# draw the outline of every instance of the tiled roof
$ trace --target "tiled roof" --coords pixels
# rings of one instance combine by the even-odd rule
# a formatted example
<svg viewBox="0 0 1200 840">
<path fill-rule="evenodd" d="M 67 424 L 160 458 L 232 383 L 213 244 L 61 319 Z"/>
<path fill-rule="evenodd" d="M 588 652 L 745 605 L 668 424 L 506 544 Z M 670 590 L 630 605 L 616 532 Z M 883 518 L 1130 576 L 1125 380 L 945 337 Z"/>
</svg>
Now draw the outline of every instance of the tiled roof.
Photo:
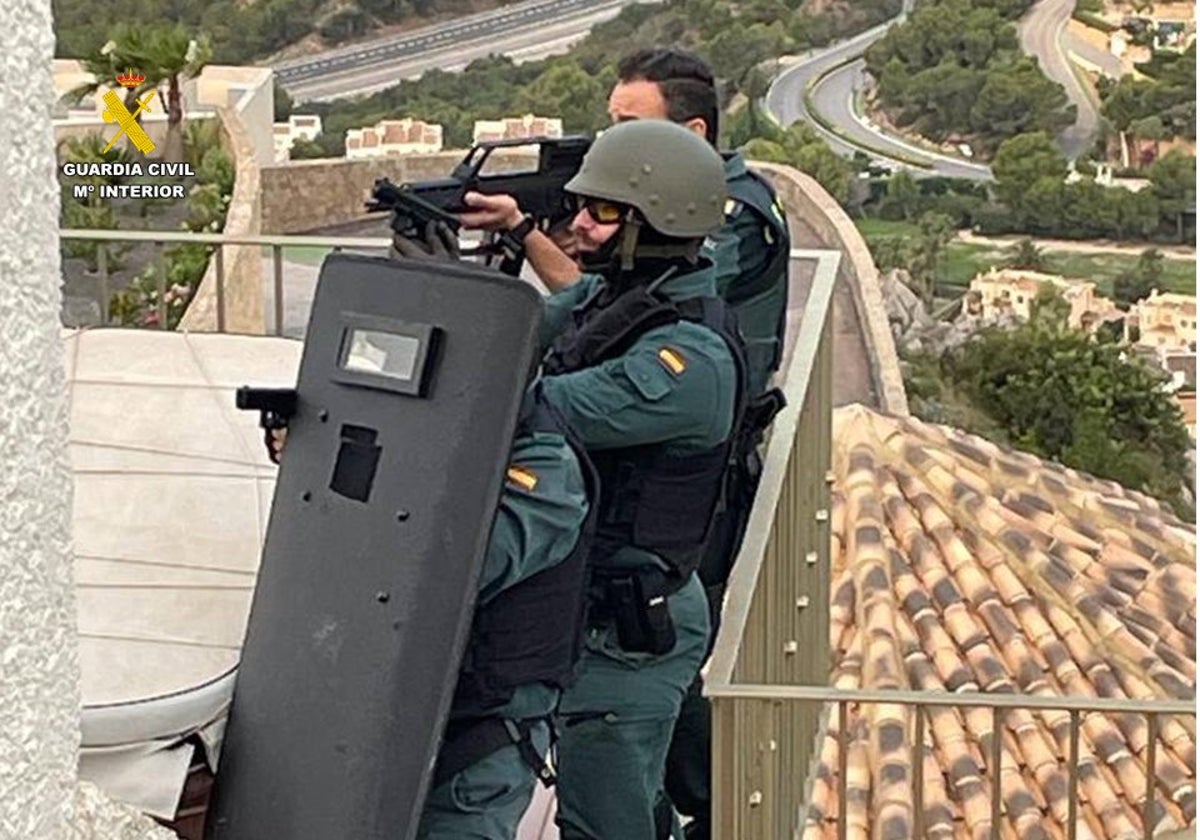
<svg viewBox="0 0 1200 840">
<path fill-rule="evenodd" d="M 1126 698 L 1194 698 L 1196 677 L 1196 531 L 1148 497 L 961 432 L 850 406 L 835 413 L 832 628 L 833 684 L 848 688 L 991 692 Z M 925 713 L 923 761 L 924 837 L 983 840 L 991 830 L 990 775 L 987 765 L 993 739 L 992 710 L 932 709 Z M 849 706 L 848 801 L 849 838 L 915 837 L 911 798 L 914 720 L 904 705 Z M 1066 838 L 1069 713 L 1013 711 L 1002 729 L 1002 838 Z M 1080 839 L 1141 837 L 1148 728 L 1142 715 L 1081 715 L 1078 829 Z M 1157 748 L 1160 810 L 1156 832 L 1195 823 L 1195 722 L 1189 718 L 1161 718 Z M 832 708 L 817 766 L 804 840 L 837 837 L 837 708 Z"/>
</svg>

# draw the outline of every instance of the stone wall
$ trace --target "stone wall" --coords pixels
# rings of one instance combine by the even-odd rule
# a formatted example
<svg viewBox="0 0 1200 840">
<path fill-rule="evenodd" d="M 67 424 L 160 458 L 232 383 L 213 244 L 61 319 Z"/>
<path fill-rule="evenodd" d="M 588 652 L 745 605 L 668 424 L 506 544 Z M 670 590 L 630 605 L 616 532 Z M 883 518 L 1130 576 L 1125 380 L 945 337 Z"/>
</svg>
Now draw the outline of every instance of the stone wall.
<svg viewBox="0 0 1200 840">
<path fill-rule="evenodd" d="M 222 145 L 235 161 L 236 179 L 225 222 L 224 233 L 232 235 L 258 235 L 261 231 L 263 189 L 254 144 L 235 108 L 219 106 L 217 112 L 222 124 Z M 261 248 L 248 245 L 224 245 L 223 249 L 225 332 L 247 334 L 265 334 L 265 327 Z M 202 280 L 179 325 L 179 329 L 197 332 L 218 332 L 217 280 L 217 257 L 213 254 Z"/>
<path fill-rule="evenodd" d="M 842 252 L 837 281 L 848 284 L 852 292 L 867 347 L 876 392 L 879 396 L 881 409 L 894 414 L 908 415 L 908 404 L 896 349 L 889 327 L 879 274 L 866 244 L 858 230 L 839 204 L 810 176 L 787 166 L 755 162 L 751 165 L 772 182 L 791 215 L 800 217 L 815 230 L 825 246 Z"/>
<path fill-rule="evenodd" d="M 369 197 L 376 178 L 387 177 L 397 184 L 446 177 L 465 154 L 461 149 L 436 153 L 370 160 L 323 159 L 295 161 L 262 169 L 262 233 L 267 234 L 293 234 L 363 220 L 366 216 L 364 203 Z M 536 168 L 536 155 L 528 150 L 500 151 L 491 154 L 486 171 L 518 171 Z"/>
</svg>

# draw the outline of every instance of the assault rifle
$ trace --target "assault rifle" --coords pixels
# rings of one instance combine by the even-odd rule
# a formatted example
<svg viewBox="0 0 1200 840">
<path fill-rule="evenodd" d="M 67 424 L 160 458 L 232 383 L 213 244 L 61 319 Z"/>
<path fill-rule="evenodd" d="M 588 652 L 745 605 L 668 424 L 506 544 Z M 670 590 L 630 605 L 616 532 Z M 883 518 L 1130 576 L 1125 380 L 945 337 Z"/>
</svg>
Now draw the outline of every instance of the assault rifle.
<svg viewBox="0 0 1200 840">
<path fill-rule="evenodd" d="M 574 213 L 574 208 L 563 187 L 578 171 L 592 141 L 582 135 L 558 138 L 538 137 L 483 142 L 474 146 L 446 178 L 397 185 L 385 177 L 376 180 L 371 200 L 365 203 L 369 212 L 391 211 L 391 227 L 397 233 L 408 238 L 422 239 L 429 221 L 442 221 L 457 233 L 460 227 L 456 214 L 469 211 L 463 199 L 466 192 L 473 191 L 485 194 L 508 194 L 514 197 L 523 212 L 533 215 L 539 229 L 544 231 L 569 219 Z M 482 174 L 485 163 L 495 149 L 537 145 L 538 161 L 536 170 Z M 501 251 L 494 242 L 473 251 L 463 251 L 464 255 L 497 254 Z"/>
</svg>

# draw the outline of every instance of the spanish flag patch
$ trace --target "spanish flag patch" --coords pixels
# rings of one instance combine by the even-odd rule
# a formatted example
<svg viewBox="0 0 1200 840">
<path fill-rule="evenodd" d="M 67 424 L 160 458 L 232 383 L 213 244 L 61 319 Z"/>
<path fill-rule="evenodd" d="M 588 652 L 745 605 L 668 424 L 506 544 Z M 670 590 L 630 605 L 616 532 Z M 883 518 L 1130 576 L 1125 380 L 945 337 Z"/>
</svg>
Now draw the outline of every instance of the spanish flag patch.
<svg viewBox="0 0 1200 840">
<path fill-rule="evenodd" d="M 538 478 L 536 474 L 526 468 L 515 465 L 511 465 L 507 470 L 506 477 L 509 481 L 521 487 L 527 491 L 533 491 L 538 482 Z"/>
<path fill-rule="evenodd" d="M 668 347 L 664 347 L 658 351 L 658 360 L 662 363 L 665 368 L 675 376 L 679 376 L 686 368 L 686 364 L 682 355 L 677 351 Z"/>
</svg>

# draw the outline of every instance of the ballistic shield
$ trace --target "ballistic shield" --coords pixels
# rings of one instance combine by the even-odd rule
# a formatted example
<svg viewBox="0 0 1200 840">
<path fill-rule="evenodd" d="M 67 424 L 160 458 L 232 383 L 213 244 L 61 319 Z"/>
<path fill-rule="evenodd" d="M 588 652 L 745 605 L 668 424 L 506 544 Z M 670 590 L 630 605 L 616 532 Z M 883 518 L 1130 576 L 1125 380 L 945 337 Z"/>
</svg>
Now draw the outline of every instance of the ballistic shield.
<svg viewBox="0 0 1200 840">
<path fill-rule="evenodd" d="M 526 378 L 535 355 L 541 307 L 536 291 L 519 281 L 468 264 L 397 260 L 334 254 L 322 266 L 303 353 L 283 464 L 279 474 L 208 825 L 213 840 L 412 838 L 416 832 L 469 629 L 478 579 L 503 481 Z"/>
</svg>

